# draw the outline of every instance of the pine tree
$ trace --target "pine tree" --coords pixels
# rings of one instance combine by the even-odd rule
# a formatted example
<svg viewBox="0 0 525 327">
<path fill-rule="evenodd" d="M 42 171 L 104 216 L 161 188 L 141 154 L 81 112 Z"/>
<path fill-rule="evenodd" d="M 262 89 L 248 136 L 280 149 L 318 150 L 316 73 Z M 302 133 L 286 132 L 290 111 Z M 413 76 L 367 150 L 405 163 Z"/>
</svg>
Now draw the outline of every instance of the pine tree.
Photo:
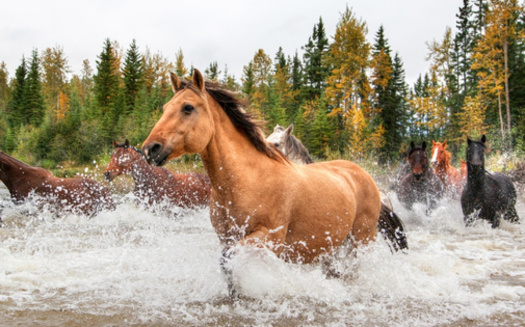
<svg viewBox="0 0 525 327">
<path fill-rule="evenodd" d="M 119 71 L 116 70 L 118 66 L 117 62 L 116 51 L 111 43 L 109 39 L 105 39 L 103 50 L 99 56 L 97 62 L 97 73 L 94 77 L 94 90 L 96 102 L 98 108 L 97 112 L 98 124 L 100 128 L 101 134 L 105 143 L 109 144 L 117 132 L 114 127 L 118 119 L 118 109 L 115 107 L 118 102 L 119 88 Z"/>
<path fill-rule="evenodd" d="M 329 50 L 329 42 L 326 35 L 322 18 L 320 18 L 318 24 L 314 26 L 312 35 L 309 39 L 307 44 L 303 47 L 304 53 L 303 57 L 304 65 L 303 72 L 304 70 L 304 77 L 306 97 L 309 99 L 319 97 L 326 85 L 326 79 L 329 73 L 329 69 L 325 62 L 325 58 Z"/>
<path fill-rule="evenodd" d="M 251 62 L 246 66 L 244 66 L 243 70 L 242 87 L 242 91 L 245 96 L 251 101 L 253 95 L 255 91 L 254 88 L 255 88 L 254 84 L 255 84 L 254 78 L 253 67 L 253 63 Z"/>
<path fill-rule="evenodd" d="M 125 113 L 128 114 L 132 112 L 135 106 L 135 102 L 139 92 L 143 85 L 143 77 L 144 73 L 142 57 L 135 40 L 134 38 L 127 52 L 122 73 L 124 85 L 124 95 L 126 108 Z"/>
<path fill-rule="evenodd" d="M 211 63 L 210 62 L 210 66 L 204 70 L 207 79 L 211 81 L 218 82 L 221 71 L 220 71 L 218 63 L 215 61 Z"/>
<path fill-rule="evenodd" d="M 25 86 L 24 94 L 26 99 L 27 110 L 26 115 L 23 120 L 25 124 L 31 124 L 34 126 L 38 126 L 43 120 L 45 112 L 44 102 L 42 92 L 42 84 L 40 70 L 40 64 L 37 50 L 34 50 L 32 56 Z"/>
<path fill-rule="evenodd" d="M 9 75 L 5 62 L 1 62 L 0 65 L 0 113 L 3 113 L 2 114 L 6 112 L 7 105 L 10 94 L 10 89 L 8 83 L 8 79 Z"/>
<path fill-rule="evenodd" d="M 26 110 L 27 107 L 25 94 L 27 74 L 27 67 L 25 58 L 23 56 L 21 63 L 17 68 L 15 72 L 15 78 L 13 81 L 13 88 L 11 98 L 7 106 L 7 119 L 11 127 L 19 127 L 23 122 L 23 120 L 27 113 Z"/>
</svg>

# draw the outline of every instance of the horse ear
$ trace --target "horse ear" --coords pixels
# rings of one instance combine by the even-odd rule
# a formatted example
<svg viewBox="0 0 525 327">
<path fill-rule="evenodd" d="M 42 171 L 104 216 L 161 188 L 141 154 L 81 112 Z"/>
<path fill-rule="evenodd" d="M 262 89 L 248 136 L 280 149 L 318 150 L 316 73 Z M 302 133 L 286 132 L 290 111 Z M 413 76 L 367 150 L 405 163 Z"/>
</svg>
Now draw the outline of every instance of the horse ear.
<svg viewBox="0 0 525 327">
<path fill-rule="evenodd" d="M 445 139 L 443 143 L 442 142 L 443 148 L 445 148 L 447 147 L 447 140 Z"/>
<path fill-rule="evenodd" d="M 205 82 L 203 77 L 199 70 L 195 69 L 194 69 L 192 82 L 200 91 L 204 91 L 205 87 Z"/>
<path fill-rule="evenodd" d="M 424 151 L 426 148 L 426 143 L 427 142 L 423 141 L 421 146 Z"/>
<path fill-rule="evenodd" d="M 414 141 L 411 141 L 410 145 L 410 149 L 414 148 L 415 146 L 415 145 Z"/>
<path fill-rule="evenodd" d="M 470 145 L 472 141 L 470 138 L 470 137 L 467 136 L 467 144 Z"/>
<path fill-rule="evenodd" d="M 292 134 L 294 127 L 293 123 L 289 125 L 285 131 L 286 132 L 288 136 Z"/>
<path fill-rule="evenodd" d="M 118 146 L 118 142 L 114 140 L 113 139 L 113 144 L 116 149 Z"/>
<path fill-rule="evenodd" d="M 128 148 L 130 145 L 128 138 L 127 140 L 126 138 L 125 142 L 124 146 L 125 144 L 125 148 Z"/>
<path fill-rule="evenodd" d="M 172 86 L 173 92 L 176 93 L 182 88 L 182 81 L 172 72 L 170 72 L 170 79 Z"/>
<path fill-rule="evenodd" d="M 279 123 L 278 125 L 277 123 L 273 130 L 274 132 L 278 130 L 280 127 Z"/>
<path fill-rule="evenodd" d="M 481 141 L 484 145 L 486 142 L 486 136 L 484 135 L 482 135 L 481 140 Z"/>
</svg>

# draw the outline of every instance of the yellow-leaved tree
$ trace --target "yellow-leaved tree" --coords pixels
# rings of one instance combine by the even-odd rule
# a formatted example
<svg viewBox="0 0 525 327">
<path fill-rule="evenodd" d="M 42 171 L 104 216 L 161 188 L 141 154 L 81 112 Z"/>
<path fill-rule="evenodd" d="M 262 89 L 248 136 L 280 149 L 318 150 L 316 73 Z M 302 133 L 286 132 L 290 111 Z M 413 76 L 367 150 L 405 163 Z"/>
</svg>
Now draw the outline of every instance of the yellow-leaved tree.
<svg viewBox="0 0 525 327">
<path fill-rule="evenodd" d="M 353 154 L 366 155 L 370 150 L 380 147 L 378 141 L 383 130 L 381 126 L 373 126 L 372 122 L 377 113 L 371 105 L 370 100 L 372 90 L 366 73 L 370 66 L 370 59 L 371 45 L 366 41 L 367 28 L 366 23 L 356 18 L 353 12 L 348 7 L 341 15 L 327 60 L 328 64 L 333 68 L 328 78 L 325 94 L 331 109 L 330 116 L 335 117 L 338 124 L 339 133 L 348 135 L 347 150 Z"/>
<path fill-rule="evenodd" d="M 509 45 L 519 39 L 523 40 L 525 36 L 522 31 L 520 33 L 516 28 L 516 22 L 519 15 L 523 12 L 524 8 L 517 0 L 488 0 L 489 9 L 486 15 L 485 20 L 486 27 L 484 33 L 478 42 L 474 50 L 472 69 L 478 71 L 479 82 L 478 86 L 480 90 L 487 99 L 497 101 L 497 107 L 500 124 L 500 130 L 502 138 L 510 146 L 511 125 L 512 121 L 511 117 L 509 93 L 509 82 L 508 53 Z M 503 114 L 505 105 L 505 118 Z"/>
<path fill-rule="evenodd" d="M 475 96 L 466 96 L 464 104 L 458 116 L 459 121 L 460 131 L 463 136 L 464 140 L 466 136 L 475 137 L 486 133 L 488 128 L 485 123 L 486 106 L 483 102 L 483 96 L 479 93 Z"/>
</svg>

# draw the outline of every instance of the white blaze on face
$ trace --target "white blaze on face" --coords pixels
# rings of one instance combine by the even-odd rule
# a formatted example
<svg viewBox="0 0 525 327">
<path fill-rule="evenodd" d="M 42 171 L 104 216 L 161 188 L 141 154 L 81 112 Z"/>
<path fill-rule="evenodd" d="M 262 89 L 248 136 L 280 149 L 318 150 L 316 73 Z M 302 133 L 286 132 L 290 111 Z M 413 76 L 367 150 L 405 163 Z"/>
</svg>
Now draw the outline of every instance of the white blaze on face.
<svg viewBox="0 0 525 327">
<path fill-rule="evenodd" d="M 437 162 L 438 148 L 435 148 L 431 161 L 433 163 Z"/>
<path fill-rule="evenodd" d="M 284 130 L 285 129 L 281 130 L 275 131 L 265 139 L 267 140 L 266 141 L 271 144 L 273 144 L 282 152 L 286 155 L 284 145 L 284 139 L 286 134 Z"/>
</svg>

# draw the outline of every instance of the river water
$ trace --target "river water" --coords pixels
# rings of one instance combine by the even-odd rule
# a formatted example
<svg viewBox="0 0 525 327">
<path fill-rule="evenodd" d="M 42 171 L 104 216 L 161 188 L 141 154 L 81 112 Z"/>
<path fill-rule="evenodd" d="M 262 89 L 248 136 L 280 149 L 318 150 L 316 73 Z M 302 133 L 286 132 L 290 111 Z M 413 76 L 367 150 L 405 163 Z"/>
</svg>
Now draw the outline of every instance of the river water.
<svg viewBox="0 0 525 327">
<path fill-rule="evenodd" d="M 242 249 L 232 262 L 234 277 L 243 297 L 235 302 L 228 299 L 226 281 L 219 267 L 220 246 L 209 220 L 208 209 L 183 210 L 162 205 L 147 209 L 137 204 L 131 194 L 115 195 L 118 210 L 101 213 L 91 218 L 73 215 L 56 218 L 45 208 L 40 210 L 32 203 L 14 206 L 2 184 L 0 191 L 3 224 L 0 233 L 0 326 L 525 326 L 525 223 L 517 225 L 503 221 L 500 228 L 492 229 L 487 223 L 479 222 L 468 228 L 464 227 L 459 200 L 443 200 L 435 211 L 427 216 L 422 206 L 409 211 L 403 209 L 393 194 L 389 194 L 395 209 L 405 222 L 410 249 L 407 253 L 391 254 L 387 244 L 381 240 L 354 255 L 343 257 L 336 263 L 342 278 L 326 278 L 320 265 L 296 265 L 285 263 L 264 250 Z M 525 222 L 525 207 L 523 193 L 517 206 L 521 219 Z"/>
</svg>

